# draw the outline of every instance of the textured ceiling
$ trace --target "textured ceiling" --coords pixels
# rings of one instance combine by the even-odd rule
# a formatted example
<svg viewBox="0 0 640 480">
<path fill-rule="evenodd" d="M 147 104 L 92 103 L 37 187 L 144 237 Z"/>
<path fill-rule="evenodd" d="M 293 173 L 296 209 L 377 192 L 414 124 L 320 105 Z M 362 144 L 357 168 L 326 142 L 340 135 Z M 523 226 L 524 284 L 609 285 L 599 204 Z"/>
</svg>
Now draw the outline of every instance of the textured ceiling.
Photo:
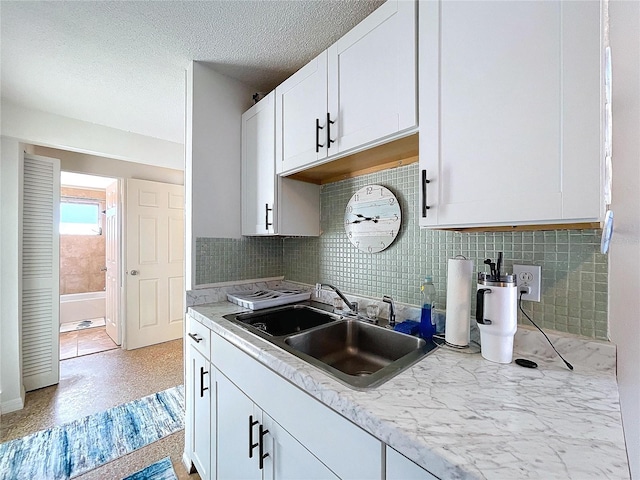
<svg viewBox="0 0 640 480">
<path fill-rule="evenodd" d="M 242 81 L 261 91 L 269 91 L 339 38 L 381 4 L 381 0 L 335 0 L 139 1 L 2 1 L 0 5 L 1 63 L 1 92 L 3 99 L 30 108 L 177 142 L 184 141 L 184 83 L 185 69 L 191 60 L 206 62 L 217 71 Z"/>
</svg>

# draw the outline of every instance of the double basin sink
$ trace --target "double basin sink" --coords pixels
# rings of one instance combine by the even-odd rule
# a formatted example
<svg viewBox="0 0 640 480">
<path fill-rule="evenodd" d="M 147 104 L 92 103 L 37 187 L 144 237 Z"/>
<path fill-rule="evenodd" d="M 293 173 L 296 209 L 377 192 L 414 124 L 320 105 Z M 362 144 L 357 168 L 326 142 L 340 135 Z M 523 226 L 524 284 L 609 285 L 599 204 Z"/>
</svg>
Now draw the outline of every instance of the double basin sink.
<svg viewBox="0 0 640 480">
<path fill-rule="evenodd" d="M 334 314 L 305 304 L 293 305 L 237 314 L 224 315 L 225 318 L 326 372 L 343 383 L 355 389 L 364 389 L 376 387 L 415 363 L 435 348 L 435 344 L 416 337 L 407 335 L 359 320 Z"/>
</svg>

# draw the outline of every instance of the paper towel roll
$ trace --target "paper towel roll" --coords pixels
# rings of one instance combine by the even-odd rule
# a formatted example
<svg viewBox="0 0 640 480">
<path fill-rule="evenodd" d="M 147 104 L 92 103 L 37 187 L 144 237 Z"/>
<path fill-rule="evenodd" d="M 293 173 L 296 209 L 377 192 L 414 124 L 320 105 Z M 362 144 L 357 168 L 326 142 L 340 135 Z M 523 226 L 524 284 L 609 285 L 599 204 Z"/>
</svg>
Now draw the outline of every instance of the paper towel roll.
<svg viewBox="0 0 640 480">
<path fill-rule="evenodd" d="M 447 280 L 446 311 L 445 334 L 445 339 L 447 343 L 457 346 L 464 347 L 469 345 L 470 337 L 470 319 L 473 266 L 473 261 L 460 258 L 448 259 Z"/>
</svg>

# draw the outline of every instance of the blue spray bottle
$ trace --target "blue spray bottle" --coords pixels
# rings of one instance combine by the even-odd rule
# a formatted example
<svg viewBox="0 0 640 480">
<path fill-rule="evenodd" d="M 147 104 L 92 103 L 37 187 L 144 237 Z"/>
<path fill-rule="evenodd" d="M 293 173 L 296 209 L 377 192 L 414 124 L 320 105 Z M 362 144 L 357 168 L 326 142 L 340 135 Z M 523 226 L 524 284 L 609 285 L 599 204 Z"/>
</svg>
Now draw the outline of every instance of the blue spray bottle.
<svg viewBox="0 0 640 480">
<path fill-rule="evenodd" d="M 422 300 L 421 317 L 419 330 L 420 332 L 420 336 L 425 339 L 431 339 L 435 332 L 435 325 L 433 321 L 432 311 L 435 303 L 436 295 L 435 287 L 433 284 L 431 276 L 426 276 L 424 281 L 421 286 Z"/>
</svg>

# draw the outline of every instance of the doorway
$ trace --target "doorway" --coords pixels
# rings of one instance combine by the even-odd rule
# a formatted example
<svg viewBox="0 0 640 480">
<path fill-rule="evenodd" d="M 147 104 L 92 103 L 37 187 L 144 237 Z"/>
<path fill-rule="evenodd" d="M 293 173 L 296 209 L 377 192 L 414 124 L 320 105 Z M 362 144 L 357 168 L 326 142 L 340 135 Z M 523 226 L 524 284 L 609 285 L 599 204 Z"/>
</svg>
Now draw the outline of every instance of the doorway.
<svg viewBox="0 0 640 480">
<path fill-rule="evenodd" d="M 118 216 L 118 179 L 62 171 L 61 175 L 60 210 L 60 360 L 96 353 L 117 348 L 121 343 L 117 321 L 119 316 L 113 312 L 118 310 L 119 233 Z"/>
</svg>

